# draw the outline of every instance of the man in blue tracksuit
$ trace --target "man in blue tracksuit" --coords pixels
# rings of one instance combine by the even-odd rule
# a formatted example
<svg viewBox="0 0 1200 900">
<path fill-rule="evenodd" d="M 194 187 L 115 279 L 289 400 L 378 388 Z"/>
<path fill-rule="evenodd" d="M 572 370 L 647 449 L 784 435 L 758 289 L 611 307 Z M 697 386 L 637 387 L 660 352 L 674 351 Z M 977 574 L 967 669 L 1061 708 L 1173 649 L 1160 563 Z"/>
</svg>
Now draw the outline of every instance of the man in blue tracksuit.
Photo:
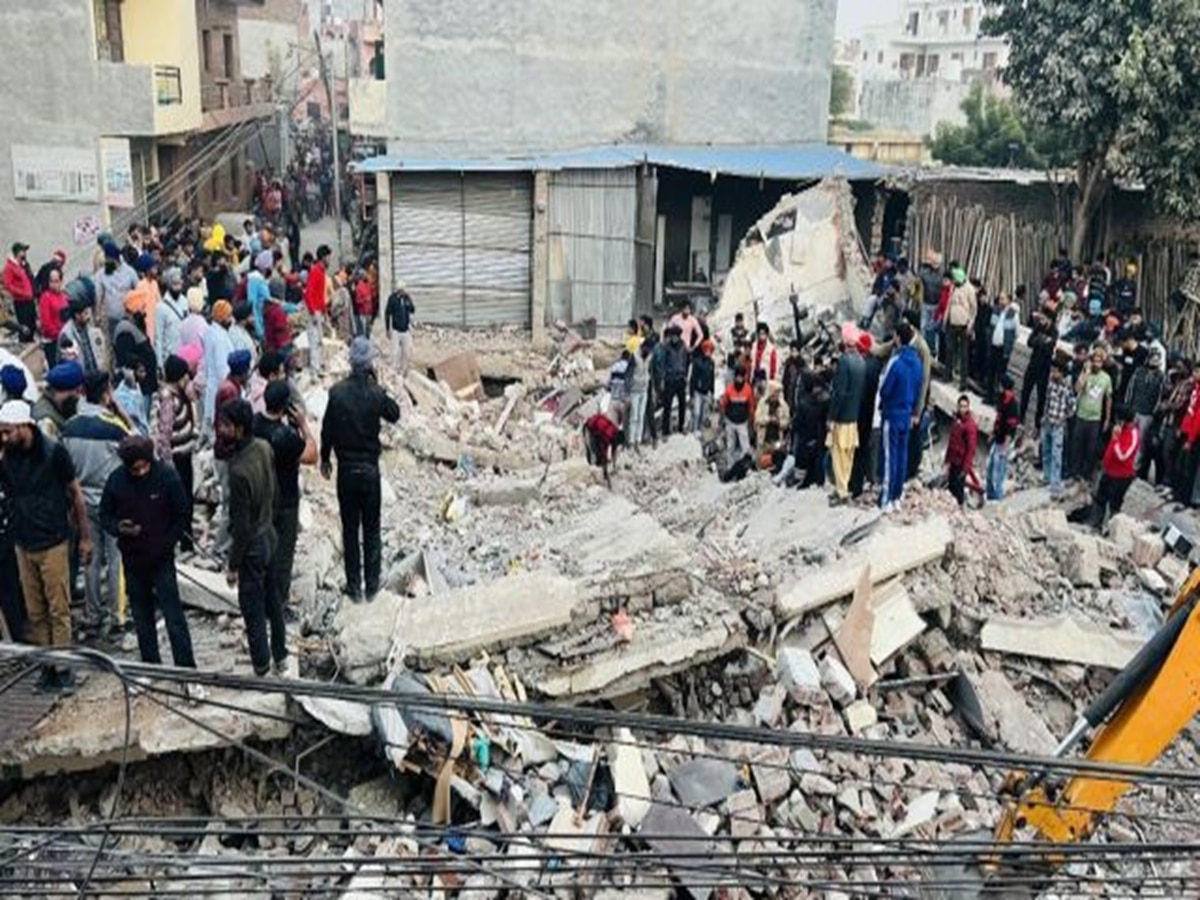
<svg viewBox="0 0 1200 900">
<path fill-rule="evenodd" d="M 880 503 L 885 511 L 892 511 L 897 507 L 902 495 L 907 472 L 909 435 L 915 413 L 918 408 L 923 384 L 923 370 L 921 360 L 912 344 L 916 332 L 906 320 L 897 325 L 896 334 L 899 347 L 887 364 L 880 381 L 879 400 L 882 428 L 881 450 L 883 455 Z"/>
</svg>

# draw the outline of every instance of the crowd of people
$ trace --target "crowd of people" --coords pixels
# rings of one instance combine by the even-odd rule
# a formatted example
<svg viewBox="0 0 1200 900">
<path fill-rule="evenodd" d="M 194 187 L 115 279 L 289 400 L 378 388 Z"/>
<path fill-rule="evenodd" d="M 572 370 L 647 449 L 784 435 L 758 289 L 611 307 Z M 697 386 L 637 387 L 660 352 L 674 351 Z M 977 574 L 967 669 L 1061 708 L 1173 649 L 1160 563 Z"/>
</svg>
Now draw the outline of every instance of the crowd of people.
<svg viewBox="0 0 1200 900">
<path fill-rule="evenodd" d="M 961 504 L 1003 499 L 1014 450 L 1024 447 L 1057 500 L 1072 481 L 1090 487 L 1093 501 L 1082 515 L 1099 525 L 1118 509 L 1135 476 L 1148 478 L 1182 504 L 1200 505 L 1200 385 L 1191 361 L 1166 349 L 1138 306 L 1136 266 L 1129 264 L 1115 274 L 1104 260 L 1075 266 L 1062 250 L 1033 298 L 1025 287 L 993 295 L 956 260 L 944 265 L 938 253 L 929 252 L 914 271 L 906 259 L 877 255 L 871 295 L 860 320 L 804 330 L 802 311 L 793 297 L 794 331 L 786 356 L 777 348 L 767 323 L 757 322 L 752 333 L 740 314 L 727 335 L 712 335 L 705 316 L 683 303 L 659 336 L 649 316 L 629 323 L 625 351 L 609 372 L 610 408 L 584 425 L 590 456 L 605 463 L 613 461 L 617 447 L 653 443 L 676 428 L 724 438 L 723 478 L 739 478 L 755 467 L 772 471 L 776 483 L 806 487 L 831 483 L 830 503 L 841 504 L 872 490 L 879 505 L 890 512 L 900 505 L 905 483 L 919 475 L 933 424 L 930 387 L 934 377 L 960 386 L 950 425 L 939 477 Z M 981 470 L 977 471 L 981 436 L 970 387 L 995 411 Z M 1029 360 L 1024 372 L 1013 372 L 1012 359 L 1019 339 L 1027 343 Z M 718 379 L 716 344 L 728 347 Z"/>
<path fill-rule="evenodd" d="M 3 271 L 4 294 L 13 311 L 8 326 L 25 346 L 38 341 L 45 363 L 45 380 L 37 393 L 21 365 L 0 368 L 0 610 L 11 637 L 45 647 L 134 639 L 144 662 L 160 662 L 156 620 L 161 615 L 176 666 L 195 667 L 196 660 L 177 582 L 176 553 L 193 554 L 222 571 L 237 593 L 253 670 L 260 676 L 289 669 L 285 622 L 299 521 L 301 466 L 316 466 L 329 479 L 337 462 L 337 490 L 343 529 L 347 597 L 354 602 L 373 599 L 380 588 L 380 427 L 399 420 L 400 408 L 378 383 L 373 331 L 378 313 L 378 275 L 371 263 L 360 273 L 336 265 L 324 244 L 290 266 L 286 240 L 252 218 L 236 238 L 218 226 L 130 227 L 121 244 L 112 234 L 100 235 L 94 257 L 78 262 L 79 275 L 68 279 L 68 255 L 58 251 L 34 275 L 25 243 L 15 243 Z M 349 343 L 350 374 L 331 389 L 319 437 L 311 429 L 296 379 L 304 366 L 321 375 L 331 328 Z M 412 300 L 402 288 L 387 299 L 384 328 L 400 378 L 411 360 Z M 196 515 L 198 454 L 211 452 L 219 490 L 211 529 Z M 48 665 L 42 668 L 40 689 L 69 692 L 75 688 L 72 672 Z"/>
</svg>

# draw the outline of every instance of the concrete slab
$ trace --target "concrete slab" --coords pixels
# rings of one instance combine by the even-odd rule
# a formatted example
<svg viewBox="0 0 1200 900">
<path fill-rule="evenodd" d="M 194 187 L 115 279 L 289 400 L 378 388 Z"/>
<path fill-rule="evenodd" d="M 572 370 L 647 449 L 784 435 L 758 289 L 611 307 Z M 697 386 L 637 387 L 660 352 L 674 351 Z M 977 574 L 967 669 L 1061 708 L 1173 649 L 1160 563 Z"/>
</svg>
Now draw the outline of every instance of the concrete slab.
<svg viewBox="0 0 1200 900">
<path fill-rule="evenodd" d="M 528 572 L 447 592 L 433 601 L 427 598 L 402 598 L 398 605 L 394 626 L 388 633 L 398 650 L 402 648 L 424 662 L 450 662 L 464 660 L 481 651 L 499 649 L 521 640 L 534 640 L 566 627 L 582 601 L 576 581 L 548 572 Z"/>
<path fill-rule="evenodd" d="M 881 518 L 876 508 L 863 509 L 853 506 L 830 507 L 824 489 L 812 488 L 804 491 L 771 490 L 765 493 L 759 503 L 747 514 L 741 540 L 757 558 L 775 558 L 800 549 L 808 553 L 833 552 L 847 533 Z"/>
<path fill-rule="evenodd" d="M 388 591 L 382 591 L 373 602 L 355 604 L 343 597 L 333 625 L 337 634 L 338 658 L 346 678 L 357 684 L 366 684 L 379 680 L 385 673 L 385 665 L 392 648 L 392 637 L 402 598 Z"/>
<path fill-rule="evenodd" d="M 607 654 L 593 657 L 586 663 L 568 670 L 549 673 L 534 683 L 535 690 L 554 699 L 570 698 L 575 700 L 608 698 L 625 694 L 649 684 L 654 679 L 715 659 L 745 645 L 747 636 L 718 620 L 707 624 L 692 621 L 684 623 L 657 622 L 647 627 L 639 627 L 632 641 Z"/>
<path fill-rule="evenodd" d="M 109 674 L 93 673 L 73 696 L 60 700 L 53 710 L 31 729 L 25 739 L 8 744 L 0 752 L 0 767 L 15 767 L 25 778 L 54 773 L 94 770 L 121 759 L 125 733 L 124 694 L 118 679 Z M 291 732 L 290 722 L 278 720 L 287 715 L 286 695 L 212 689 L 211 700 L 241 708 L 237 711 L 206 704 L 193 707 L 165 697 L 166 702 L 217 732 L 212 733 L 141 695 L 133 698 L 129 760 L 137 761 L 164 754 L 200 752 L 229 745 L 249 737 L 264 741 L 282 740 Z"/>
<path fill-rule="evenodd" d="M 643 821 L 641 830 L 648 845 L 660 855 L 662 864 L 667 866 L 694 900 L 708 900 L 712 893 L 711 884 L 719 874 L 710 872 L 697 865 L 697 854 L 714 853 L 718 846 L 715 841 L 706 840 L 708 835 L 688 812 L 677 807 L 655 803 Z"/>
<path fill-rule="evenodd" d="M 326 697 L 299 695 L 294 698 L 307 714 L 331 730 L 350 736 L 366 736 L 372 733 L 371 711 L 369 704 L 350 702 Z"/>
<path fill-rule="evenodd" d="M 579 569 L 586 575 L 619 572 L 626 577 L 667 570 L 682 570 L 689 566 L 691 559 L 681 544 L 651 516 L 624 497 L 610 495 L 600 506 L 549 541 L 548 549 Z"/>
<path fill-rule="evenodd" d="M 1017 752 L 1048 756 L 1053 754 L 1057 743 L 1048 728 L 1024 700 L 1004 674 L 996 670 L 986 670 L 978 676 L 969 676 L 982 705 L 985 715 L 994 720 L 1000 739 L 1009 749 Z"/>
<path fill-rule="evenodd" d="M 872 582 L 878 584 L 910 570 L 942 558 L 953 542 L 954 536 L 949 522 L 945 517 L 937 516 L 911 526 L 891 526 L 877 532 L 868 538 L 853 552 L 842 559 L 803 576 L 781 591 L 776 602 L 782 618 L 792 618 L 821 607 L 852 594 L 864 567 L 870 565 Z"/>
<path fill-rule="evenodd" d="M 873 664 L 880 666 L 925 631 L 927 625 L 918 613 L 908 591 L 898 583 L 875 592 L 873 599 L 874 623 L 871 640 L 870 655 Z"/>
<path fill-rule="evenodd" d="M 1090 622 L 1073 619 L 1065 616 L 1047 619 L 1013 619 L 994 617 L 984 624 L 981 635 L 982 649 L 1004 653 L 1120 670 L 1125 666 L 1141 648 L 1144 642 L 1133 634 L 1120 632 Z"/>
<path fill-rule="evenodd" d="M 224 573 L 211 571 L 177 561 L 176 568 L 180 598 L 185 605 L 215 614 L 240 614 L 236 587 L 231 588 L 226 581 Z"/>
<path fill-rule="evenodd" d="M 617 799 L 616 810 L 625 824 L 632 828 L 639 827 L 649 810 L 651 803 L 650 785 L 640 749 L 633 745 L 634 737 L 627 728 L 616 729 L 614 737 L 617 742 L 609 745 L 608 758 Z"/>
</svg>

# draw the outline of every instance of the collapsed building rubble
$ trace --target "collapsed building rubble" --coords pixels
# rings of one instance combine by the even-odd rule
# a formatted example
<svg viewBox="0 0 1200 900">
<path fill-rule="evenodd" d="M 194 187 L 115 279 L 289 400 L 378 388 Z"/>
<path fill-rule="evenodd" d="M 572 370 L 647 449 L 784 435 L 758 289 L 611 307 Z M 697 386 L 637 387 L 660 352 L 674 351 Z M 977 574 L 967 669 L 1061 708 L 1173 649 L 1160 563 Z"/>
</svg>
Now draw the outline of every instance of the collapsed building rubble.
<svg viewBox="0 0 1200 900">
<path fill-rule="evenodd" d="M 408 376 L 402 423 L 384 433 L 386 590 L 371 604 L 339 603 L 340 533 L 331 487 L 305 472 L 306 515 L 292 592 L 303 675 L 313 681 L 377 686 L 401 699 L 427 694 L 432 704 L 214 690 L 216 704 L 188 710 L 207 730 L 138 695 L 123 812 L 201 823 L 113 837 L 112 853 L 137 855 L 154 877 L 129 880 L 149 892 L 187 883 L 184 875 L 211 870 L 231 896 L 266 883 L 283 894 L 302 882 L 334 898 L 434 889 L 489 895 L 684 889 L 690 896 L 781 894 L 780 879 L 809 896 L 858 896 L 856 885 L 915 882 L 920 867 L 902 859 L 867 867 L 798 856 L 811 841 L 940 841 L 991 829 L 999 815 L 1004 769 L 912 754 L 887 755 L 884 748 L 986 748 L 1045 756 L 1158 623 L 1189 567 L 1165 535 L 1196 526 L 1148 498 L 1111 523 L 1104 537 L 1071 523 L 1043 491 L 1026 490 L 981 512 L 961 511 L 947 493 L 915 487 L 901 514 L 884 518 L 867 506 L 828 507 L 821 491 L 780 491 L 762 473 L 724 485 L 710 472 L 697 437 L 683 435 L 621 459 L 610 491 L 578 457 L 578 422 L 604 400 L 590 363 L 566 367 L 561 360 L 609 353 L 562 328 L 548 355 L 498 350 L 501 334 L 465 368 L 471 383 L 460 388 L 432 377 L 436 360 Z M 79 693 L 0 751 L 0 763 L 26 780 L 5 787 L 0 822 L 72 826 L 93 838 L 113 809 L 112 768 L 123 750 L 123 695 L 114 679 L 94 674 Z M 181 586 L 192 601 L 201 667 L 235 674 L 245 653 L 228 592 L 199 560 L 181 568 Z M 1129 794 L 1108 827 L 1162 840 L 1185 839 L 1197 798 L 1187 791 L 1158 786 Z M 673 732 L 598 723 L 600 713 L 666 713 L 697 727 Z M 545 716 L 436 706 L 440 698 L 471 704 L 552 702 Z M 1197 748 L 1189 732 L 1161 762 L 1174 768 L 1196 767 Z M 93 844 L 84 837 L 60 849 L 62 864 L 77 874 Z M 430 332 L 431 361 L 460 353 L 446 335 Z M 838 750 L 813 738 L 869 740 L 874 753 Z M 278 763 L 266 769 L 232 748 L 248 743 Z M 1133 861 L 1089 866 L 1130 876 L 1147 868 Z M 568 706 L 597 712 L 597 722 L 552 715 Z M 326 385 L 306 384 L 306 404 L 315 413 Z M 309 860 L 303 877 L 280 860 Z M 18 830 L 3 840 L 15 852 L 25 839 Z M 756 728 L 754 741 L 721 729 Z M 649 853 L 653 866 L 620 862 Z M 220 868 L 235 853 L 242 872 Z M 1194 859 L 1171 872 L 1197 874 Z"/>
</svg>

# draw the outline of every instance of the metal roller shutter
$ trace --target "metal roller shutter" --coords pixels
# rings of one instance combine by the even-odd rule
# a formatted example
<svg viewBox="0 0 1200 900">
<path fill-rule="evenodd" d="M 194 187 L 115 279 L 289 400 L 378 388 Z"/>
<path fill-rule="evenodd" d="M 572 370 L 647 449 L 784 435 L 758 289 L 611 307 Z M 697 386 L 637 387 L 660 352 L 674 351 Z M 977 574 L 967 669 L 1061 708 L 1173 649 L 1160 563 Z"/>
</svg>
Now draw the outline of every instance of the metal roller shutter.
<svg viewBox="0 0 1200 900">
<path fill-rule="evenodd" d="M 431 323 L 474 327 L 501 324 L 530 325 L 530 279 L 532 228 L 532 179 L 527 174 L 400 174 L 393 176 L 392 197 L 394 272 L 406 282 L 416 301 L 420 318 Z"/>
</svg>

